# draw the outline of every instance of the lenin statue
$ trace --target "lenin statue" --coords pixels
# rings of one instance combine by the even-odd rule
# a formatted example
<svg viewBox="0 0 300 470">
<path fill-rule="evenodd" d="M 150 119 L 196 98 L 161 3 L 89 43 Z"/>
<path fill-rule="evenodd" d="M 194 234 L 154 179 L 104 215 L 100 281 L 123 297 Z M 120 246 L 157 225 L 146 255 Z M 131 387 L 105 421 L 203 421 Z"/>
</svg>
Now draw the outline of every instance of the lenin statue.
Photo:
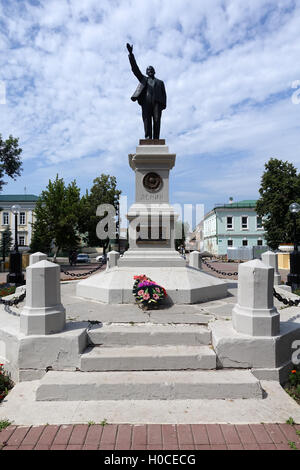
<svg viewBox="0 0 300 470">
<path fill-rule="evenodd" d="M 142 108 L 142 116 L 144 124 L 145 134 L 145 139 L 159 139 L 162 110 L 166 108 L 166 94 L 164 82 L 156 78 L 155 77 L 155 71 L 153 66 L 148 66 L 146 72 L 146 76 L 142 74 L 136 62 L 133 52 L 133 46 L 127 43 L 127 47 L 129 54 L 129 60 L 131 65 L 132 71 L 139 81 L 139 84 L 135 92 L 131 98 L 132 101 L 137 101 Z M 152 129 L 152 120 L 153 122 L 153 132 Z"/>
</svg>

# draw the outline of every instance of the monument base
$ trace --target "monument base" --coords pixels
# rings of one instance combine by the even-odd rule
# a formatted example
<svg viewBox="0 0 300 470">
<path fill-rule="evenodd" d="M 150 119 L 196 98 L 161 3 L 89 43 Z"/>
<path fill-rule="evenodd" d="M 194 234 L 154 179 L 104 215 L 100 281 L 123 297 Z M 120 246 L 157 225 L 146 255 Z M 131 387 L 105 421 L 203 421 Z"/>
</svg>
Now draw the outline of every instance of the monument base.
<svg viewBox="0 0 300 470">
<path fill-rule="evenodd" d="M 224 281 L 202 271 L 188 266 L 154 267 L 118 266 L 96 274 L 78 283 L 76 292 L 77 296 L 99 301 L 110 304 L 131 304 L 136 302 L 132 292 L 134 281 L 134 276 L 144 274 L 166 289 L 168 295 L 166 302 L 173 304 L 191 304 L 204 302 L 226 297 L 227 295 L 227 283 Z"/>
</svg>

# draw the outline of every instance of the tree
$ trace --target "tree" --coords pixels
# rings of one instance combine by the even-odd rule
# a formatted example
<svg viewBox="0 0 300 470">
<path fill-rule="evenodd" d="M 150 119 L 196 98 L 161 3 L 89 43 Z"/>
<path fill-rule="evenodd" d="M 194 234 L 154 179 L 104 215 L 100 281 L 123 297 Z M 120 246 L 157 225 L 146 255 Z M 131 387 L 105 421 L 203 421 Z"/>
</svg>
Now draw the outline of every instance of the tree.
<svg viewBox="0 0 300 470">
<path fill-rule="evenodd" d="M 14 179 L 21 174 L 22 168 L 22 164 L 20 159 L 20 155 L 23 149 L 19 148 L 18 139 L 14 138 L 10 135 L 8 139 L 4 141 L 2 137 L 0 133 L 0 192 L 5 184 L 3 178 L 5 174 L 11 178 Z"/>
<path fill-rule="evenodd" d="M 109 244 L 109 238 L 103 240 L 99 239 L 96 232 L 96 228 L 100 220 L 104 218 L 107 214 L 106 212 L 103 216 L 97 216 L 96 213 L 98 206 L 104 204 L 108 204 L 114 207 L 117 212 L 118 208 L 118 203 L 121 191 L 117 189 L 117 182 L 116 177 L 104 174 L 101 174 L 101 176 L 94 179 L 92 188 L 91 188 L 90 193 L 86 192 L 86 195 L 82 199 L 83 214 L 80 225 L 81 233 L 86 233 L 85 240 L 89 246 L 102 246 L 104 253 Z"/>
<path fill-rule="evenodd" d="M 12 234 L 9 226 L 7 226 L 7 227 L 2 233 L 2 235 L 0 243 L 0 256 L 2 256 L 4 260 L 4 258 L 9 255 L 11 249 L 12 243 Z"/>
<path fill-rule="evenodd" d="M 76 249 L 80 241 L 79 232 L 79 225 L 81 221 L 82 211 L 82 204 L 80 196 L 80 190 L 77 186 L 75 180 L 66 187 L 63 179 L 59 179 L 57 174 L 55 181 L 49 181 L 46 191 L 43 191 L 36 204 L 35 211 L 35 221 L 33 224 L 33 236 L 31 246 L 31 251 L 43 251 L 48 253 L 53 245 L 55 247 L 54 260 L 57 254 L 61 249 L 66 250 Z"/>
<path fill-rule="evenodd" d="M 271 158 L 265 165 L 265 171 L 262 176 L 259 192 L 261 197 L 257 202 L 256 209 L 258 215 L 264 218 L 263 223 L 266 234 L 266 240 L 271 249 L 277 249 L 280 243 L 289 243 L 293 241 L 293 226 L 291 214 L 289 212 L 289 206 L 292 202 L 296 202 L 300 203 L 300 176 L 297 172 L 296 168 L 289 162 Z M 299 219 L 297 222 L 297 233 L 299 233 L 300 225 Z"/>
</svg>

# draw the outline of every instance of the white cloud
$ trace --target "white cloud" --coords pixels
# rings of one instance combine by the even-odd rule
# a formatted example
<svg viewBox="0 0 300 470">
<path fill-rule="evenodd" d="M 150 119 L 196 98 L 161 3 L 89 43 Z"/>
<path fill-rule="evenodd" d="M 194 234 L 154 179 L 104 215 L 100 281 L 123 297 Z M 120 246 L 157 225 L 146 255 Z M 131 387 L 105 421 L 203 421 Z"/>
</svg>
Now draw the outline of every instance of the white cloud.
<svg viewBox="0 0 300 470">
<path fill-rule="evenodd" d="M 134 51 L 142 72 L 150 64 L 155 66 L 158 78 L 165 80 L 169 104 L 162 118 L 162 136 L 178 156 L 174 177 L 179 187 L 175 198 L 188 194 L 195 200 L 198 192 L 202 195 L 205 187 L 208 203 L 221 202 L 226 199 L 234 178 L 238 180 L 235 186 L 237 198 L 255 197 L 264 162 L 273 155 L 299 163 L 295 150 L 299 145 L 299 106 L 293 105 L 288 95 L 293 81 L 300 79 L 299 54 L 300 7 L 292 0 L 253 0 L 249 3 L 242 0 L 206 0 L 199 2 L 192 0 L 154 0 L 106 1 L 48 0 L 39 4 L 30 0 L 0 1 L 0 80 L 5 80 L 8 104 L 0 106 L 0 131 L 4 137 L 10 133 L 20 137 L 24 160 L 36 181 L 45 182 L 39 175 L 53 174 L 56 168 L 68 175 L 73 171 L 80 185 L 86 186 L 90 175 L 109 171 L 119 177 L 124 192 L 131 192 L 132 181 L 123 175 L 129 175 L 127 154 L 133 151 L 143 132 L 139 106 L 129 100 L 136 86 L 127 57 L 126 42 L 134 43 Z M 8 188 L 24 187 L 22 178 Z M 178 177 L 185 174 L 190 164 L 192 178 Z M 219 165 L 223 154 L 226 164 Z M 251 174 L 244 169 L 251 168 Z"/>
</svg>

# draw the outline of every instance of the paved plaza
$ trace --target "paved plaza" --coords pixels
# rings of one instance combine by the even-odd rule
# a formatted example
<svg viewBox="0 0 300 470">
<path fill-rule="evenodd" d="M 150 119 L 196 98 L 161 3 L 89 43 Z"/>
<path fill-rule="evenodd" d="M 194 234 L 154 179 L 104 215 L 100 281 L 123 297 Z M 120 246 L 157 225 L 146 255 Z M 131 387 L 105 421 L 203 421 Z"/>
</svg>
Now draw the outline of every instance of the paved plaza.
<svg viewBox="0 0 300 470">
<path fill-rule="evenodd" d="M 300 429 L 298 425 L 293 426 L 286 424 L 253 424 L 249 425 L 211 424 L 189 424 L 167 425 L 153 424 L 145 425 L 113 424 L 78 424 L 76 425 L 61 425 L 27 426 L 21 427 L 11 426 L 0 433 L 0 447 L 4 450 L 149 450 L 180 450 L 184 451 L 203 450 L 290 450 L 295 447 L 300 448 L 300 438 L 297 433 Z"/>
<path fill-rule="evenodd" d="M 94 449 L 117 450 L 207 450 L 251 450 L 289 450 L 295 446 L 300 449 L 299 424 L 292 426 L 285 422 L 292 417 L 296 423 L 300 423 L 300 407 L 283 389 L 276 381 L 261 381 L 265 395 L 263 400 L 250 399 L 220 400 L 215 399 L 165 400 L 118 400 L 51 402 L 36 401 L 35 396 L 38 380 L 33 381 L 17 383 L 0 406 L 0 420 L 9 420 L 12 425 L 0 432 L 0 446 L 5 450 L 59 449 L 64 450 Z M 237 281 L 234 276 L 226 277 L 228 284 L 228 296 L 222 299 L 194 305 L 173 305 L 158 311 L 143 312 L 134 305 L 109 305 L 94 301 L 88 301 L 76 297 L 76 286 L 78 281 L 69 276 L 70 281 L 61 284 L 62 302 L 66 309 L 67 322 L 87 325 L 89 321 L 100 321 L 104 323 L 166 324 L 199 323 L 203 317 L 208 322 L 216 320 L 230 320 L 232 309 L 236 302 L 237 288 Z M 292 318 L 300 322 L 300 308 L 292 307 L 284 308 L 275 298 L 275 304 L 280 311 L 282 320 Z M 233 272 L 237 271 L 237 264 L 214 262 L 215 269 Z M 85 273 L 94 266 L 80 266 L 66 269 L 75 273 Z M 23 304 L 11 309 L 15 322 Z"/>
</svg>

